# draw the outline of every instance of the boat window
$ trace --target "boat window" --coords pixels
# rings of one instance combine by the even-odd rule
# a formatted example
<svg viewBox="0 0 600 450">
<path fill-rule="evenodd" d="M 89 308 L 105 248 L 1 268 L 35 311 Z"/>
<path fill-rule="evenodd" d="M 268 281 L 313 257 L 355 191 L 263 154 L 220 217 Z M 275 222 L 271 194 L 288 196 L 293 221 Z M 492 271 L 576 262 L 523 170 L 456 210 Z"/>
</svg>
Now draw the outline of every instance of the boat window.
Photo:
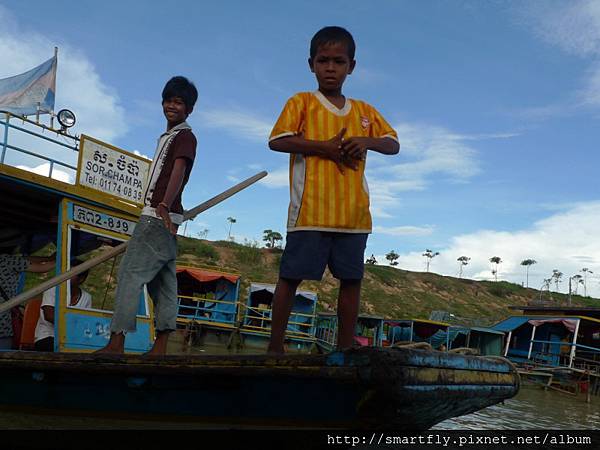
<svg viewBox="0 0 600 450">
<path fill-rule="evenodd" d="M 110 312 L 114 311 L 115 301 L 115 292 L 117 284 L 117 274 L 123 253 L 91 268 L 81 285 L 82 289 L 91 295 L 91 309 Z M 120 244 L 121 240 L 94 232 L 69 227 L 69 251 L 70 259 L 68 269 L 78 262 L 83 262 L 96 257 L 112 247 Z M 147 296 L 145 291 L 140 300 L 138 315 L 143 316 L 148 316 Z M 68 282 L 67 298 L 71 298 L 71 282 Z M 77 308 L 77 306 L 67 305 L 71 308 Z"/>
</svg>

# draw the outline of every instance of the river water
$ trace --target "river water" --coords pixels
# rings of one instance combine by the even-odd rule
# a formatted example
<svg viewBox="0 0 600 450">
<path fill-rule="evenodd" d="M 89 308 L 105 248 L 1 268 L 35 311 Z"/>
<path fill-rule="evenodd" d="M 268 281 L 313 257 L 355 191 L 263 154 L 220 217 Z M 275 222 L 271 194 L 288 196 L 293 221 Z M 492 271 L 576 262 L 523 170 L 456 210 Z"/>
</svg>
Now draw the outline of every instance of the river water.
<svg viewBox="0 0 600 450">
<path fill-rule="evenodd" d="M 584 396 L 575 397 L 552 391 L 545 391 L 539 387 L 526 387 L 521 388 L 517 396 L 500 404 L 486 408 L 475 413 L 447 420 L 435 426 L 434 429 L 441 430 L 516 430 L 539 429 L 553 430 L 578 429 L 600 429 L 600 397 L 592 397 L 592 403 L 586 403 Z"/>
<path fill-rule="evenodd" d="M 448 420 L 436 425 L 433 430 L 515 430 L 538 429 L 552 430 L 571 429 L 600 429 L 600 398 L 594 397 L 589 405 L 583 396 L 576 398 L 556 392 L 546 392 L 538 387 L 523 387 L 515 398 L 472 414 Z M 0 416 L 0 429 L 174 429 L 207 429 L 215 427 L 191 422 L 164 422 L 99 418 L 52 416 L 1 411 Z"/>
</svg>

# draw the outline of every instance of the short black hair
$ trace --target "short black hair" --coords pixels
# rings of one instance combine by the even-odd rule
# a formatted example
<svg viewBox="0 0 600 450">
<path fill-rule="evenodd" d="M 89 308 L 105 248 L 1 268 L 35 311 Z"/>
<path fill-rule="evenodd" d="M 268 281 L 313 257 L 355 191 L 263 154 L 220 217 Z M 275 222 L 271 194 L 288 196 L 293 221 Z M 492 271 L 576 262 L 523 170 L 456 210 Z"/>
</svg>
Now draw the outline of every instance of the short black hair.
<svg viewBox="0 0 600 450">
<path fill-rule="evenodd" d="M 82 265 L 84 261 L 81 260 L 77 258 L 75 258 L 71 260 L 71 268 L 73 268 L 80 265 L 81 263 Z M 87 269 L 76 276 L 81 280 L 81 279 L 86 280 L 89 274 L 89 269 Z"/>
<path fill-rule="evenodd" d="M 183 76 L 174 76 L 166 84 L 162 92 L 162 98 L 163 102 L 174 97 L 181 97 L 189 111 L 193 108 L 197 100 L 198 94 L 197 90 L 193 83 Z"/>
<path fill-rule="evenodd" d="M 338 26 L 327 26 L 318 31 L 311 40 L 310 47 L 310 59 L 314 58 L 318 50 L 321 46 L 333 43 L 341 43 L 346 44 L 349 58 L 354 61 L 356 47 L 354 39 L 350 32 L 343 28 Z"/>
</svg>

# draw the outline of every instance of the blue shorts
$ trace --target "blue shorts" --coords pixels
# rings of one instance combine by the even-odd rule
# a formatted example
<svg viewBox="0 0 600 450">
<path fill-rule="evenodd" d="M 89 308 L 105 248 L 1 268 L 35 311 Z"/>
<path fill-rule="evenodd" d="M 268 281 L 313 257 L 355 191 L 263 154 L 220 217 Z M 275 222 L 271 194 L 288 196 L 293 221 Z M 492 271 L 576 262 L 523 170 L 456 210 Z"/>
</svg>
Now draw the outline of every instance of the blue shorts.
<svg viewBox="0 0 600 450">
<path fill-rule="evenodd" d="M 348 233 L 313 231 L 296 231 L 287 233 L 285 249 L 281 259 L 280 272 L 280 277 L 295 280 L 320 280 L 327 265 L 334 277 L 341 280 L 359 280 L 363 278 L 364 268 L 364 255 L 368 234 L 364 233 Z"/>
</svg>

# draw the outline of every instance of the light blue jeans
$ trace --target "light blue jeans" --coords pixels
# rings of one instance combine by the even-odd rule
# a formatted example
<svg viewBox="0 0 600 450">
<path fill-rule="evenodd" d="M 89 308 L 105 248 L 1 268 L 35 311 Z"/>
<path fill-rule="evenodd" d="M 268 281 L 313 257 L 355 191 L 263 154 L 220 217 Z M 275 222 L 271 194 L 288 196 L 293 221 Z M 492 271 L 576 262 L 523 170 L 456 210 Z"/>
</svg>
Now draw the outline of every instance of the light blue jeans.
<svg viewBox="0 0 600 450">
<path fill-rule="evenodd" d="M 169 232 L 165 227 L 162 220 L 150 216 L 142 215 L 129 242 L 126 252 L 119 267 L 118 278 L 118 283 L 115 296 L 116 303 L 110 329 L 113 333 L 136 331 L 136 315 L 139 309 L 139 303 L 145 284 L 154 304 L 155 326 L 158 331 L 176 330 L 177 304 L 177 293 L 176 262 L 177 248 L 176 237 Z"/>
</svg>

